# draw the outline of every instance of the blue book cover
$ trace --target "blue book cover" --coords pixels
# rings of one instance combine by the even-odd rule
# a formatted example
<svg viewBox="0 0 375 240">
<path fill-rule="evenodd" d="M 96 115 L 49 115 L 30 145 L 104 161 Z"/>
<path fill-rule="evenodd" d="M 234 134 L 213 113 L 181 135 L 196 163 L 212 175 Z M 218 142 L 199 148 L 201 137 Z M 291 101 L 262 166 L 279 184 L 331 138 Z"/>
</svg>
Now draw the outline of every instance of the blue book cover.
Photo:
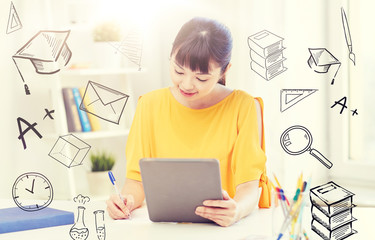
<svg viewBox="0 0 375 240">
<path fill-rule="evenodd" d="M 72 88 L 73 95 L 74 97 L 78 112 L 81 123 L 83 133 L 84 132 L 90 132 L 91 130 L 91 126 L 86 112 L 79 109 L 79 107 L 82 101 L 82 97 L 81 96 L 78 88 Z"/>
<path fill-rule="evenodd" d="M 32 212 L 24 211 L 17 207 L 12 208 L 0 209 L 0 233 L 6 233 L 33 229 L 51 227 L 55 226 L 73 224 L 74 222 L 74 213 L 51 208 L 45 208 L 41 210 Z"/>
</svg>

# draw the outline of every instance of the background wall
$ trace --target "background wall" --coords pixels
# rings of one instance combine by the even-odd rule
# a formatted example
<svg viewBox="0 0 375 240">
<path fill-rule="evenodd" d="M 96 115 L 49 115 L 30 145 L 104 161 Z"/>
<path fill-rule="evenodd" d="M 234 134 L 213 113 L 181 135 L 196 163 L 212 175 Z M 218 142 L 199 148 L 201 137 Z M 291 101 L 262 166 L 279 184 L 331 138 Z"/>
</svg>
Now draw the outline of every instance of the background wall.
<svg viewBox="0 0 375 240">
<path fill-rule="evenodd" d="M 221 0 L 163 1 L 156 3 L 152 1 L 116 1 L 112 4 L 108 1 L 14 0 L 13 2 L 24 25 L 22 29 L 11 34 L 5 34 L 8 18 L 10 1 L 0 1 L 0 25 L 2 30 L 0 36 L 0 63 L 2 75 L 2 84 L 0 96 L 2 105 L 1 124 L 1 139 L 0 198 L 11 197 L 11 187 L 17 176 L 27 171 L 38 171 L 48 175 L 57 191 L 57 198 L 69 198 L 69 192 L 66 182 L 68 175 L 66 170 L 47 156 L 54 139 L 38 139 L 32 132 L 26 135 L 27 147 L 25 151 L 18 137 L 17 117 L 23 117 L 32 123 L 37 122 L 39 131 L 44 134 L 55 130 L 54 122 L 41 119 L 44 115 L 44 108 L 52 109 L 53 96 L 49 90 L 53 81 L 59 75 L 41 76 L 37 75 L 31 65 L 28 66 L 29 85 L 33 92 L 31 96 L 25 96 L 20 77 L 12 61 L 12 55 L 32 36 L 38 31 L 46 29 L 61 30 L 71 29 L 71 34 L 67 42 L 73 53 L 72 63 L 87 63 L 94 57 L 91 34 L 93 24 L 112 11 L 130 18 L 135 22 L 140 22 L 145 34 L 142 61 L 142 74 L 131 75 L 134 92 L 131 97 L 134 105 L 139 96 L 154 89 L 170 85 L 168 58 L 173 40 L 183 23 L 195 16 L 204 16 L 217 19 L 227 25 L 232 31 L 234 42 L 232 66 L 227 78 L 228 86 L 233 88 L 242 89 L 255 96 L 261 96 L 265 103 L 265 126 L 268 173 L 275 173 L 286 188 L 293 187 L 300 173 L 313 176 L 313 184 L 322 183 L 328 179 L 328 170 L 307 153 L 296 156 L 287 155 L 281 148 L 279 142 L 280 136 L 285 129 L 293 125 L 303 125 L 310 130 L 314 138 L 313 146 L 335 163 L 335 154 L 329 149 L 328 116 L 330 105 L 329 96 L 332 89 L 329 77 L 315 74 L 307 65 L 309 47 L 326 47 L 339 59 L 346 59 L 346 46 L 342 38 L 340 8 L 346 5 L 345 1 L 328 2 L 323 0 L 315 1 L 249 1 L 243 0 L 227 1 Z M 286 71 L 270 81 L 266 81 L 250 69 L 250 59 L 247 37 L 265 29 L 284 38 L 284 51 Z M 317 93 L 283 113 L 279 111 L 280 91 L 284 88 L 301 88 L 320 89 Z M 125 139 L 116 139 L 111 142 L 94 142 L 95 146 L 113 149 L 120 158 L 124 158 Z M 120 185 L 124 182 L 125 161 L 121 161 L 116 164 L 114 171 Z M 84 190 L 86 186 L 85 177 L 76 177 L 78 189 Z M 87 167 L 78 170 L 73 170 L 75 175 L 82 176 Z M 345 66 L 338 73 L 337 80 L 346 72 Z M 337 81 L 338 86 L 344 83 Z M 340 34 L 340 42 L 336 39 Z"/>
</svg>

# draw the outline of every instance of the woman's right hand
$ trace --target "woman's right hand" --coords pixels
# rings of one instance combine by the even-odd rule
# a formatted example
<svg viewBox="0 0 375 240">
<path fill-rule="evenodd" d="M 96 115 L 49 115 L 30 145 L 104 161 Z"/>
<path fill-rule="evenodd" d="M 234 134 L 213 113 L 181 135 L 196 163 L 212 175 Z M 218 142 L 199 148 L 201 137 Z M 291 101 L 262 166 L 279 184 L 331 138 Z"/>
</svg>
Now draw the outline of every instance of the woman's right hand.
<svg viewBox="0 0 375 240">
<path fill-rule="evenodd" d="M 124 200 L 123 202 L 119 196 L 120 195 L 114 194 L 110 196 L 110 198 L 106 201 L 107 207 L 107 211 L 110 217 L 114 219 L 126 219 L 130 218 L 130 214 L 133 209 L 134 203 L 134 199 L 133 195 L 130 194 L 123 196 Z"/>
</svg>

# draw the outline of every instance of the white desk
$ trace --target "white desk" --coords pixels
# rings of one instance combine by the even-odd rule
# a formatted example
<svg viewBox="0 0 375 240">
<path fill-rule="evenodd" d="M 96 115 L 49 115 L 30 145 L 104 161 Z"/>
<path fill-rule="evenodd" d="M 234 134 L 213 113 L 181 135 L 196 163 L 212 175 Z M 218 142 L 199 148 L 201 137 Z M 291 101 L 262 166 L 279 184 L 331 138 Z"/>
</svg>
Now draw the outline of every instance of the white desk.
<svg viewBox="0 0 375 240">
<path fill-rule="evenodd" d="M 214 224 L 169 223 L 154 223 L 150 221 L 148 217 L 147 209 L 144 205 L 143 207 L 134 211 L 131 220 L 113 220 L 105 213 L 106 240 L 114 240 L 121 239 L 125 240 L 132 239 L 140 240 L 147 239 L 161 239 L 166 240 L 171 239 L 175 240 L 177 239 L 182 240 L 187 239 L 191 240 L 198 239 L 213 239 L 217 240 L 224 239 L 228 240 L 241 239 L 246 240 L 259 239 L 271 239 L 272 231 L 272 209 L 257 209 L 252 214 L 233 225 L 229 227 L 221 227 Z M 4 234 L 0 234 L 0 240 L 28 240 L 32 239 L 43 240 L 70 240 L 69 232 L 72 225 L 61 226 L 9 233 Z M 353 216 L 359 219 L 353 225 L 358 233 L 346 239 L 353 240 L 361 239 L 365 240 L 372 239 L 375 232 L 373 229 L 373 217 L 375 214 L 375 208 L 357 208 L 353 209 Z M 97 240 L 95 229 L 94 211 L 100 209 L 105 210 L 106 206 L 104 201 L 94 201 L 85 204 L 85 224 L 89 231 L 89 235 L 87 240 Z M 72 201 L 60 201 L 54 200 L 50 207 L 77 213 L 77 205 Z M 311 230 L 310 224 L 311 220 L 310 208 L 306 207 L 304 214 L 304 226 L 310 238 L 314 240 L 320 240 L 321 238 Z M 14 207 L 15 205 L 12 200 L 0 200 L 0 204 L 1 208 Z M 254 236 L 263 236 L 263 238 L 251 238 Z"/>
</svg>

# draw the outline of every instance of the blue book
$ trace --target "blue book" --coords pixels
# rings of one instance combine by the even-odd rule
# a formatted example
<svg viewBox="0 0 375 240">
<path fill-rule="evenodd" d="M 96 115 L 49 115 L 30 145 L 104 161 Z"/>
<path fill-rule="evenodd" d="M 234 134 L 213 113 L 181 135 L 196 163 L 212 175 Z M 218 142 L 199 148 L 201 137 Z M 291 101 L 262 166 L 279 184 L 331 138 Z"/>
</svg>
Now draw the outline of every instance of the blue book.
<svg viewBox="0 0 375 240">
<path fill-rule="evenodd" d="M 51 208 L 45 208 L 41 210 L 31 212 L 25 211 L 17 207 L 12 208 L 0 209 L 0 234 L 3 233 L 13 232 L 33 229 L 51 227 L 55 226 L 73 224 L 74 222 L 74 213 L 72 212 L 64 211 Z"/>
<path fill-rule="evenodd" d="M 81 123 L 83 133 L 84 132 L 89 132 L 92 130 L 91 127 L 89 120 L 89 119 L 86 112 L 79 109 L 80 105 L 82 101 L 82 97 L 81 96 L 78 88 L 72 88 L 72 90 L 74 98 L 78 112 Z"/>
</svg>

